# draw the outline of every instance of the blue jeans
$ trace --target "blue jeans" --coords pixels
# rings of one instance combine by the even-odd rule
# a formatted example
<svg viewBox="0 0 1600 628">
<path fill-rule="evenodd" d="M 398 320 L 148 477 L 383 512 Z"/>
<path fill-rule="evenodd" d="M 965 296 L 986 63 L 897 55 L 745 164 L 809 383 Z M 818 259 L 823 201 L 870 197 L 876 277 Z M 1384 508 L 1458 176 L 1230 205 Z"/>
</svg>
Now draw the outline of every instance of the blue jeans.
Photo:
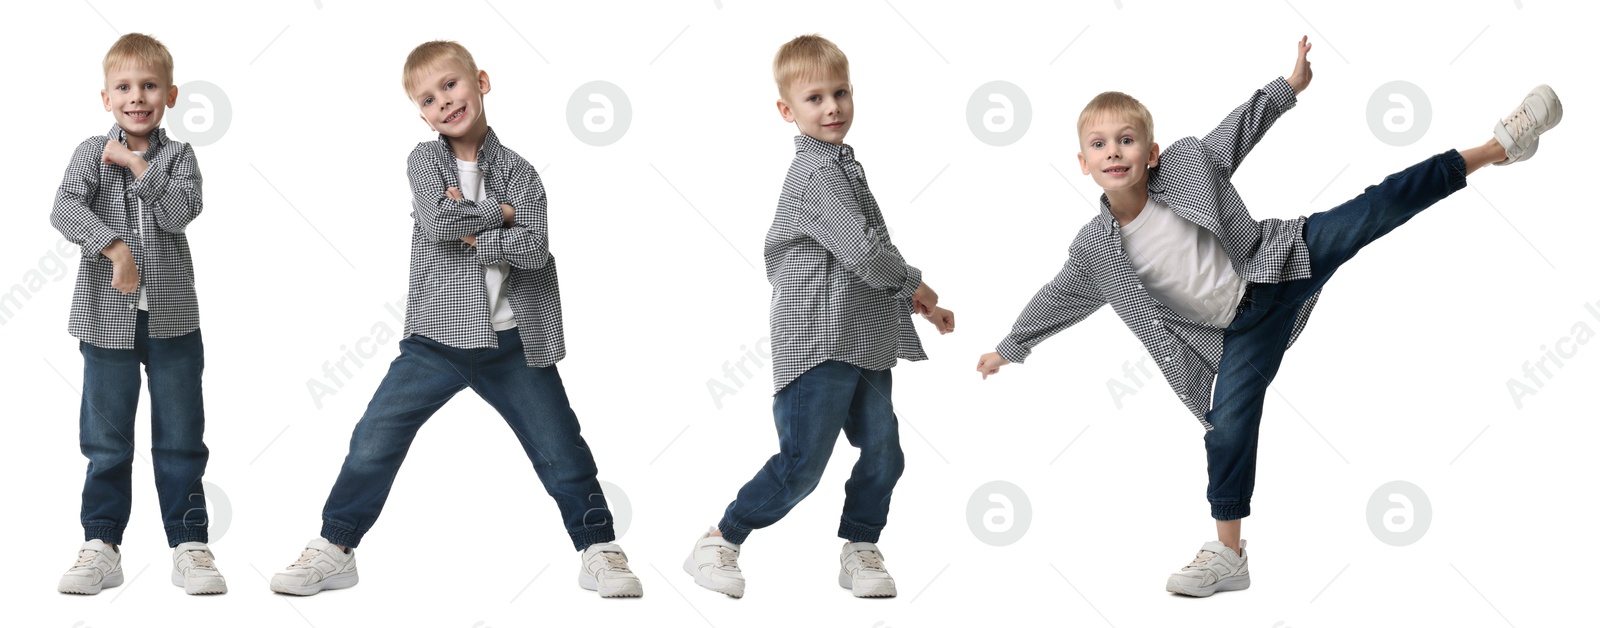
<svg viewBox="0 0 1600 628">
<path fill-rule="evenodd" d="M 135 348 L 123 350 L 101 348 L 85 342 L 78 343 L 85 363 L 80 414 L 80 451 L 89 459 L 82 496 L 81 520 L 86 541 L 97 539 L 120 545 L 132 505 L 132 466 L 135 455 L 135 419 L 140 392 L 140 364 L 144 365 L 150 397 L 152 446 L 150 450 L 161 514 L 169 546 L 191 541 L 207 542 L 207 515 L 202 478 L 210 454 L 203 441 L 204 419 L 201 385 L 204 362 L 201 332 L 197 330 L 175 338 L 157 339 L 148 337 L 148 313 L 141 310 L 136 315 Z"/>
<path fill-rule="evenodd" d="M 1450 150 L 1389 176 L 1350 201 L 1310 216 L 1303 227 L 1312 270 L 1309 278 L 1276 284 L 1251 284 L 1226 335 L 1211 409 L 1206 416 L 1214 429 L 1205 433 L 1209 480 L 1207 496 L 1215 520 L 1233 520 L 1248 516 L 1253 492 L 1260 421 L 1266 393 L 1279 368 L 1301 306 L 1322 288 L 1335 271 L 1362 249 L 1428 207 L 1465 186 L 1466 164 L 1456 151 Z"/>
<path fill-rule="evenodd" d="M 852 542 L 876 542 L 886 523 L 892 491 L 904 468 L 904 457 L 899 442 L 897 421 L 891 403 L 892 381 L 890 371 L 862 369 L 848 363 L 829 360 L 810 369 L 775 395 L 773 405 L 780 449 L 740 490 L 717 526 L 728 542 L 742 544 L 751 531 L 777 522 L 818 486 L 841 429 L 851 444 L 862 451 L 845 486 L 845 499 L 838 536 Z"/>
<path fill-rule="evenodd" d="M 416 334 L 400 340 L 400 354 L 393 362 L 352 434 L 349 452 L 324 507 L 322 536 L 334 544 L 356 548 L 379 516 L 400 467 L 419 428 L 456 393 L 469 387 L 503 416 L 522 445 L 547 493 L 555 500 L 576 549 L 615 539 L 610 512 L 598 481 L 595 461 L 585 442 L 555 365 L 539 368 L 527 366 L 517 329 L 497 332 L 499 349 L 457 349 Z M 441 516 L 467 516 L 447 507 Z M 518 523 L 501 529 L 522 528 Z"/>
</svg>

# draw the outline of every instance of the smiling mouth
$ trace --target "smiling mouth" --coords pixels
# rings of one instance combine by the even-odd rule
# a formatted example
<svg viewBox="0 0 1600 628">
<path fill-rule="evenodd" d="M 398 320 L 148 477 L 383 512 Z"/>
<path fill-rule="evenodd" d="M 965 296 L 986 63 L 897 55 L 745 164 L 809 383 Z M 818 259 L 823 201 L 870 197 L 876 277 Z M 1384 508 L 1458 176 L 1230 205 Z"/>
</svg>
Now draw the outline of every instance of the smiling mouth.
<svg viewBox="0 0 1600 628">
<path fill-rule="evenodd" d="M 466 107 L 462 106 L 453 112 L 442 121 L 445 123 L 451 123 L 461 118 L 464 114 Z"/>
<path fill-rule="evenodd" d="M 842 127 L 845 122 L 841 121 L 840 122 L 828 123 L 821 126 L 832 129 L 837 129 Z"/>
<path fill-rule="evenodd" d="M 146 121 L 151 115 L 153 111 L 123 111 L 124 114 L 136 121 Z"/>
<path fill-rule="evenodd" d="M 1109 174 L 1124 174 L 1129 172 L 1130 168 L 1126 166 L 1117 166 L 1103 170 L 1104 173 Z"/>
</svg>

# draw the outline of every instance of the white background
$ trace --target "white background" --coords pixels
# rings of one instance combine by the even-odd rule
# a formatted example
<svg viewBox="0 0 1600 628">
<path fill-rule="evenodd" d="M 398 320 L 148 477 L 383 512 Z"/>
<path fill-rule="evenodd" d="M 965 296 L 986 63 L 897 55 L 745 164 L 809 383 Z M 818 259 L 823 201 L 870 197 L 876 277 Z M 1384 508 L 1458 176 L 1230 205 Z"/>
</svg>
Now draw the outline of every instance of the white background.
<svg viewBox="0 0 1600 628">
<path fill-rule="evenodd" d="M 1368 625 L 1547 626 L 1574 617 L 1591 586 L 1597 344 L 1560 343 L 1571 354 L 1518 408 L 1506 384 L 1582 325 L 1598 330 L 1594 206 L 1580 157 L 1593 139 L 1590 13 L 1578 4 L 1542 1 L 1394 2 L 856 2 L 246 2 L 92 1 L 8 5 L 9 120 L 2 167 L 11 215 L 0 239 L 0 291 L 16 295 L 0 326 L 6 559 L 0 602 L 15 625 L 97 628 L 183 624 L 241 626 L 829 625 L 869 628 L 974 625 L 1243 626 L 1265 628 Z M 1333 280 L 1267 400 L 1250 540 L 1254 588 L 1201 601 L 1165 594 L 1163 581 L 1214 534 L 1206 503 L 1202 429 L 1164 384 L 1123 375 L 1143 350 L 1109 308 L 1042 345 L 1029 362 L 982 382 L 972 367 L 1002 338 L 1029 297 L 1058 270 L 1097 190 L 1076 168 L 1074 121 L 1084 102 L 1101 90 L 1130 91 L 1153 109 L 1159 142 L 1206 131 L 1261 84 L 1289 71 L 1299 36 L 1311 35 L 1315 80 L 1235 178 L 1255 217 L 1308 215 L 1349 198 L 1387 174 L 1443 149 L 1476 145 L 1535 83 L 1559 89 L 1568 113 L 1530 163 L 1482 171 L 1461 191 L 1362 253 Z M 576 557 L 515 438 L 483 401 L 462 394 L 421 431 L 380 521 L 360 547 L 361 585 L 307 599 L 270 595 L 265 582 L 312 537 L 353 428 L 396 350 L 394 336 L 317 407 L 306 387 L 349 347 L 398 321 L 383 307 L 404 297 L 410 224 L 404 157 L 430 134 L 400 90 L 402 60 L 413 45 L 438 37 L 464 42 L 494 81 L 485 106 L 500 138 L 539 168 L 548 189 L 570 354 L 559 366 L 603 475 L 631 501 L 631 522 L 621 540 L 647 590 L 641 601 L 600 600 L 575 586 Z M 205 333 L 214 548 L 232 592 L 194 600 L 172 586 L 148 460 L 147 413 L 141 408 L 134 508 L 124 547 L 128 584 L 95 597 L 59 596 L 53 588 L 82 540 L 77 516 L 84 460 L 76 449 L 81 358 L 64 328 L 77 261 L 56 262 L 49 210 L 71 149 L 112 122 L 98 102 L 101 57 L 120 31 L 154 33 L 175 53 L 177 82 L 209 81 L 231 101 L 226 136 L 196 150 L 205 179 L 205 213 L 190 230 Z M 749 594 L 737 601 L 697 588 L 679 566 L 688 548 L 775 448 L 768 368 L 731 384 L 722 369 L 769 332 L 761 246 L 792 151 L 793 130 L 777 116 L 769 60 L 787 38 L 817 31 L 851 56 L 857 116 L 851 137 L 900 248 L 958 316 L 958 331 L 943 338 L 918 321 L 931 360 L 894 369 L 907 466 L 882 543 L 901 596 L 858 601 L 836 585 L 837 517 L 854 451 L 842 439 L 823 485 L 784 521 L 751 535 L 742 558 Z M 977 86 L 1000 79 L 1021 87 L 1034 109 L 1026 136 L 1005 148 L 980 143 L 968 126 L 966 105 Z M 1421 87 L 1431 101 L 1431 130 L 1412 146 L 1385 145 L 1368 125 L 1365 108 L 1378 86 L 1400 79 Z M 611 146 L 583 144 L 566 122 L 568 97 L 594 79 L 621 86 L 633 108 L 631 129 Z M 1433 521 L 1418 543 L 1393 548 L 1368 529 L 1368 498 L 1391 479 L 1422 487 Z M 1032 508 L 1020 542 L 994 548 L 968 526 L 968 499 L 993 479 L 1016 484 Z M 741 388 L 717 409 L 706 386 L 712 379 Z M 1115 400 L 1112 380 L 1138 391 Z"/>
</svg>

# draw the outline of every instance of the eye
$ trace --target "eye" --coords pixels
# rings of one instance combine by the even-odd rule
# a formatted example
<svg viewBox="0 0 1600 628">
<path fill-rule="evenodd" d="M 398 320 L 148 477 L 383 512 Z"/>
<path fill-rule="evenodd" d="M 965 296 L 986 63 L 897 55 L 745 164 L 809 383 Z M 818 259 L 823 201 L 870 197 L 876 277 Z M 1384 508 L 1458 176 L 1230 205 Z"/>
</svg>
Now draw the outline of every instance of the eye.
<svg viewBox="0 0 1600 628">
<path fill-rule="evenodd" d="M 812 95 L 807 98 L 807 102 L 820 102 L 821 99 L 820 95 Z"/>
<path fill-rule="evenodd" d="M 152 82 L 148 82 L 143 85 L 143 89 L 151 90 L 155 89 L 156 85 Z"/>
<path fill-rule="evenodd" d="M 430 96 L 424 98 L 421 103 L 422 106 L 430 106 L 434 99 Z"/>
<path fill-rule="evenodd" d="M 1091 148 L 1100 148 L 1104 146 L 1104 142 L 1100 140 L 1095 140 L 1090 143 Z"/>
<path fill-rule="evenodd" d="M 1125 137 L 1121 139 L 1121 143 L 1125 145 L 1132 144 L 1133 142 L 1132 138 L 1129 137 Z"/>
<path fill-rule="evenodd" d="M 444 86 L 446 90 L 453 89 L 457 82 L 456 80 L 448 80 Z"/>
<path fill-rule="evenodd" d="M 834 93 L 835 98 L 841 98 L 847 95 L 848 91 L 841 89 Z"/>
</svg>

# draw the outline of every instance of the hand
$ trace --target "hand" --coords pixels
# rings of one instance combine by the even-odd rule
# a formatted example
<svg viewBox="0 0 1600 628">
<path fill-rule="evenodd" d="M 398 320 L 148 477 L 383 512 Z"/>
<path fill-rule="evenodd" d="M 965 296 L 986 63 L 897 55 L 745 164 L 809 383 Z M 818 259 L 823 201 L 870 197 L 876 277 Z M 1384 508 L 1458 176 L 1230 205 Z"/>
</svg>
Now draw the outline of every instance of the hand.
<svg viewBox="0 0 1600 628">
<path fill-rule="evenodd" d="M 445 192 L 448 198 L 459 201 L 464 199 L 464 197 L 458 188 L 454 187 L 449 187 Z"/>
<path fill-rule="evenodd" d="M 465 242 L 471 246 L 476 246 L 476 235 L 467 235 L 469 236 L 464 236 L 460 239 Z"/>
<path fill-rule="evenodd" d="M 987 379 L 989 375 L 997 374 L 1000 368 L 1011 363 L 999 355 L 998 352 L 990 352 L 980 357 L 980 361 L 976 369 L 983 375 L 983 379 Z"/>
<path fill-rule="evenodd" d="M 514 226 L 515 210 L 511 205 L 501 203 L 500 207 L 503 215 L 504 226 L 509 227 Z"/>
<path fill-rule="evenodd" d="M 139 271 L 126 244 L 119 239 L 114 241 L 101 253 L 113 262 L 113 274 L 111 286 L 123 294 L 131 294 L 138 289 L 139 281 Z"/>
<path fill-rule="evenodd" d="M 928 315 L 937 304 L 938 296 L 926 283 L 921 283 L 912 296 L 914 310 L 917 314 Z"/>
<path fill-rule="evenodd" d="M 954 315 L 951 311 L 938 307 L 934 307 L 927 313 L 923 314 L 924 318 L 930 321 L 934 325 L 941 335 L 952 332 L 954 328 Z"/>
<path fill-rule="evenodd" d="M 121 166 L 132 170 L 136 178 L 140 178 L 148 167 L 148 163 L 140 156 L 135 154 L 123 144 L 116 140 L 108 140 L 105 148 L 102 153 L 102 163 Z"/>
<path fill-rule="evenodd" d="M 1286 79 L 1297 95 L 1307 88 L 1312 78 L 1312 68 L 1307 58 L 1307 54 L 1312 46 L 1304 35 L 1298 44 L 1298 56 L 1290 76 Z"/>
</svg>

